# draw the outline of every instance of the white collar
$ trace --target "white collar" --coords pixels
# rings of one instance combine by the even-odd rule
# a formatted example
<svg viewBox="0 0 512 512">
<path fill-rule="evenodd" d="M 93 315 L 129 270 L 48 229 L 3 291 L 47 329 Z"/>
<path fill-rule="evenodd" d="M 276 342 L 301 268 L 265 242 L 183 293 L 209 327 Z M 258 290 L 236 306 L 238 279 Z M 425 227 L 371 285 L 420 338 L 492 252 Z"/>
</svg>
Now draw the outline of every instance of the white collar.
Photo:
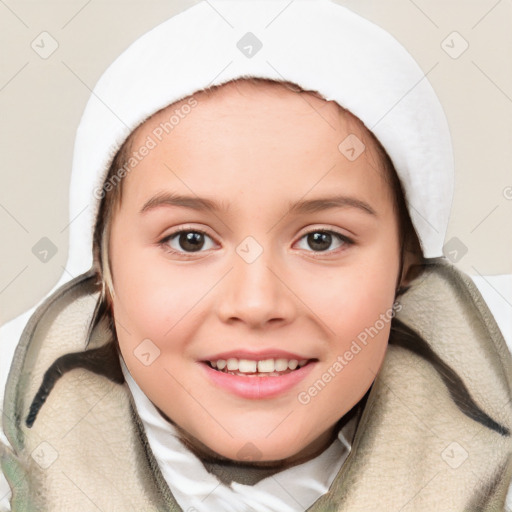
<svg viewBox="0 0 512 512">
<path fill-rule="evenodd" d="M 215 510 L 230 512 L 252 511 L 263 512 L 302 512 L 328 491 L 331 484 L 351 450 L 351 445 L 343 434 L 341 429 L 336 440 L 318 456 L 304 463 L 292 467 L 265 478 L 253 485 L 246 485 L 233 481 L 229 487 L 221 482 L 215 475 L 208 472 L 199 458 L 183 444 L 175 427 L 164 419 L 130 374 L 122 358 L 120 357 L 121 366 L 128 386 L 133 396 L 138 414 L 143 424 L 149 444 L 157 461 L 163 476 L 175 498 L 183 510 L 193 510 L 199 512 L 208 512 Z"/>
</svg>

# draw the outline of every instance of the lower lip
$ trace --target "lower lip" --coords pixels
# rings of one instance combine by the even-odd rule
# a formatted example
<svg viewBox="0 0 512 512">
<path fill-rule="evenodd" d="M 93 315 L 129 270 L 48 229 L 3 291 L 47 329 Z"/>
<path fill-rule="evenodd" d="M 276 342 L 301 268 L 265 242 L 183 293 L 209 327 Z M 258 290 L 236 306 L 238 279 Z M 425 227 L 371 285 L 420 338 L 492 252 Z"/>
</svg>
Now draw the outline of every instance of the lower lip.
<svg viewBox="0 0 512 512">
<path fill-rule="evenodd" d="M 261 399 L 272 398 L 288 391 L 300 383 L 311 371 L 317 362 L 311 361 L 306 365 L 291 372 L 280 376 L 247 377 L 230 374 L 215 370 L 205 363 L 200 363 L 204 369 L 208 378 L 211 380 L 213 384 L 238 396 L 249 399 Z"/>
</svg>

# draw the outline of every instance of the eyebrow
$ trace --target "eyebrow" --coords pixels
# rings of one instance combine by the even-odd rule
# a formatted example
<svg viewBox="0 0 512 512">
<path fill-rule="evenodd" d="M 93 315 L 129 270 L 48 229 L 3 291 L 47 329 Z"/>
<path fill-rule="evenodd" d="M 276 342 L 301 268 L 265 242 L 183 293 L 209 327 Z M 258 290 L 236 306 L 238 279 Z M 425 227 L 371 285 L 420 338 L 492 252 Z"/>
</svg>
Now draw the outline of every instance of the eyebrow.
<svg viewBox="0 0 512 512">
<path fill-rule="evenodd" d="M 213 200 L 208 199 L 195 196 L 188 196 L 166 192 L 155 195 L 146 202 L 140 211 L 141 214 L 147 211 L 163 206 L 174 206 L 183 207 L 199 211 L 203 211 L 220 212 L 218 211 L 228 212 L 230 208 L 230 205 L 225 203 L 219 203 Z"/>
<path fill-rule="evenodd" d="M 309 200 L 302 200 L 295 203 L 289 203 L 289 212 L 298 214 L 313 213 L 334 208 L 354 208 L 359 209 L 366 213 L 376 217 L 378 216 L 375 210 L 367 202 L 353 197 L 340 195 L 335 195 L 322 198 Z"/>
<path fill-rule="evenodd" d="M 377 213 L 368 203 L 355 197 L 340 195 L 335 195 L 316 199 L 304 200 L 288 203 L 289 214 L 301 214 L 314 213 L 335 208 L 355 208 L 373 216 L 378 217 Z M 189 196 L 172 193 L 159 193 L 147 201 L 139 212 L 142 214 L 156 208 L 163 206 L 173 206 L 189 208 L 197 211 L 224 212 L 226 213 L 230 211 L 231 204 L 224 202 L 220 203 L 210 199 L 193 196 Z"/>
</svg>

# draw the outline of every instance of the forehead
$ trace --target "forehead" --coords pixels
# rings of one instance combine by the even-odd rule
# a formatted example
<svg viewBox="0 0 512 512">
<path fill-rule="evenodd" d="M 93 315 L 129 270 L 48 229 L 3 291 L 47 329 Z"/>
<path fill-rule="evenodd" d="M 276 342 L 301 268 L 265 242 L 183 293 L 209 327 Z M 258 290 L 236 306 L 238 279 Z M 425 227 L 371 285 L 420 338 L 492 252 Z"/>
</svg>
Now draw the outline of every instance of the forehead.
<svg viewBox="0 0 512 512">
<path fill-rule="evenodd" d="M 365 139 L 369 134 L 360 121 L 333 101 L 327 101 L 314 91 L 296 92 L 280 82 L 240 80 L 231 82 L 194 94 L 193 98 L 199 104 L 194 109 L 186 124 L 198 134 L 210 128 L 212 124 L 219 126 L 237 122 L 238 129 L 243 125 L 249 129 L 262 121 L 267 122 L 265 131 L 272 132 L 273 125 L 280 129 L 288 123 L 287 132 L 282 134 L 281 140 L 291 136 L 296 130 L 309 128 L 310 133 L 317 132 L 319 136 L 324 135 L 326 131 L 337 132 L 343 127 Z M 187 98 L 167 107 L 156 113 L 133 134 L 136 141 L 160 123 L 165 123 L 173 112 L 179 111 L 188 102 Z M 172 130 L 177 137 L 182 135 L 183 129 Z M 200 130 L 202 124 L 205 130 Z M 296 122 L 303 119 L 301 123 Z"/>
<path fill-rule="evenodd" d="M 212 90 L 194 94 L 195 107 L 182 108 L 188 103 L 187 98 L 156 113 L 132 135 L 130 150 L 136 150 L 151 138 L 156 142 L 155 147 L 127 178 L 128 183 L 133 182 L 139 187 L 163 186 L 164 182 L 182 187 L 184 183 L 178 183 L 178 175 L 195 187 L 194 193 L 201 195 L 208 190 L 222 192 L 228 184 L 231 192 L 238 183 L 238 190 L 261 191 L 266 184 L 266 191 L 276 197 L 286 189 L 293 195 L 314 188 L 319 181 L 325 189 L 341 181 L 348 187 L 366 188 L 369 195 L 378 201 L 387 187 L 381 163 L 371 136 L 361 122 L 334 102 L 325 100 L 310 92 L 297 93 L 280 84 L 273 83 L 230 82 Z M 350 161 L 340 148 L 346 140 L 354 142 L 365 149 L 355 161 Z M 214 182 L 225 185 L 216 189 Z M 172 116 L 178 121 L 170 126 Z"/>
</svg>

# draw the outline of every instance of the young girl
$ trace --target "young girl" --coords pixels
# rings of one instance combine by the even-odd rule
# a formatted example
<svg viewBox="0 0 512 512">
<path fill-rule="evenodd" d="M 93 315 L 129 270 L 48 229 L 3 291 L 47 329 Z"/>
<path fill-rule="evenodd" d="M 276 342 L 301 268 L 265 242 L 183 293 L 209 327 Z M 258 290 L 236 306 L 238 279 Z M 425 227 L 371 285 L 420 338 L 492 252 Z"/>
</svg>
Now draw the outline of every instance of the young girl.
<svg viewBox="0 0 512 512">
<path fill-rule="evenodd" d="M 281 2 L 201 2 L 138 39 L 108 68 L 94 90 L 78 130 L 73 166 L 69 270 L 71 274 L 29 319 L 16 350 L 5 393 L 3 427 L 10 445 L 1 446 L 1 466 L 11 489 L 11 510 L 333 511 L 398 510 L 502 511 L 512 476 L 512 359 L 495 321 L 473 282 L 442 256 L 453 188 L 453 166 L 448 125 L 434 92 L 410 55 L 385 31 L 330 1 L 296 0 L 270 24 Z"/>
</svg>

